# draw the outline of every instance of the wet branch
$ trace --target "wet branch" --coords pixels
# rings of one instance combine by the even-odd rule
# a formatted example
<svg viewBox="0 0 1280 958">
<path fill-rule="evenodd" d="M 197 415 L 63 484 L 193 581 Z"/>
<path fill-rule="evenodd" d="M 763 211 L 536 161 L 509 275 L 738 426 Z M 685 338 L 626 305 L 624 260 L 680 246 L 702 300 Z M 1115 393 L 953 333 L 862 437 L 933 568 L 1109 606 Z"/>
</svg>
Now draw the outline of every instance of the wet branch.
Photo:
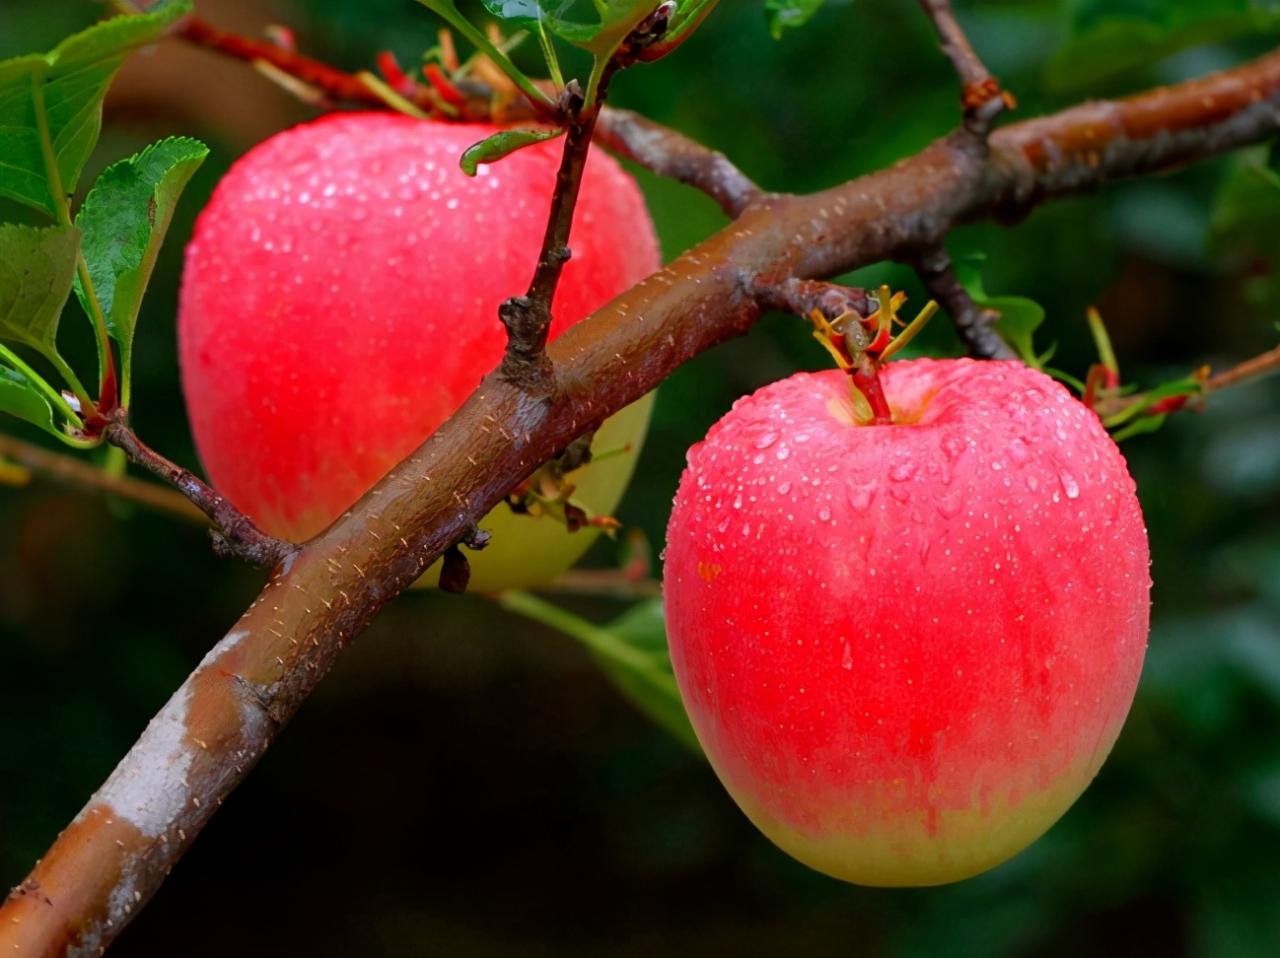
<svg viewBox="0 0 1280 958">
<path fill-rule="evenodd" d="M 937 247 L 955 226 L 984 219 L 1014 221 L 1048 199 L 1089 191 L 1120 177 L 1152 174 L 1268 139 L 1280 131 L 1280 52 L 1229 71 L 1121 101 L 1095 103 L 993 132 L 985 150 L 972 150 L 972 134 L 945 137 L 887 169 L 811 196 L 760 196 L 737 220 L 550 343 L 551 387 L 538 402 L 495 370 L 455 414 L 335 523 L 274 570 L 261 595 L 170 699 L 110 777 L 0 910 L 0 954 L 26 957 L 97 953 L 108 945 L 158 888 L 224 798 L 236 787 L 350 642 L 374 616 L 528 475 L 587 430 L 649 391 L 687 360 L 750 328 L 761 312 L 753 287 L 769 278 L 823 279 L 888 259 L 909 260 Z"/>
<path fill-rule="evenodd" d="M 546 228 L 533 278 L 525 295 L 508 299 L 499 307 L 499 316 L 509 336 L 500 369 L 502 377 L 533 395 L 542 395 L 552 387 L 552 369 L 545 349 L 551 321 L 551 305 L 564 266 L 572 255 L 568 244 L 575 208 L 596 122 L 613 69 L 606 69 L 598 84 L 597 103 L 584 106 L 581 91 L 575 80 L 569 83 L 562 94 L 560 106 L 566 127 L 566 134 Z"/>
<path fill-rule="evenodd" d="M 747 206 L 761 195 L 761 189 L 722 154 L 629 110 L 607 109 L 602 117 L 596 133 L 598 143 L 616 154 L 635 162 L 658 175 L 671 178 L 700 190 L 714 200 L 729 217 L 739 216 Z"/>
</svg>

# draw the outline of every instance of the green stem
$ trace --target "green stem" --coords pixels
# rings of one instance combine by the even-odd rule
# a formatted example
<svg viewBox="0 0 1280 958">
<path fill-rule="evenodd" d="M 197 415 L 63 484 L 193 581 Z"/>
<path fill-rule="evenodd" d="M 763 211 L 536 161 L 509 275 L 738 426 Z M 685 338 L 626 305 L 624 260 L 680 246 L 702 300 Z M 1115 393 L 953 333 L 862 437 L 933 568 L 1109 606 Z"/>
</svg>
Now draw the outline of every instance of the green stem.
<svg viewBox="0 0 1280 958">
<path fill-rule="evenodd" d="M 130 390 L 129 376 L 122 381 L 117 376 L 104 312 L 97 297 L 83 252 L 77 254 L 77 271 L 88 306 L 87 311 L 96 329 L 99 360 L 99 382 L 100 394 L 109 380 L 115 382 L 120 390 L 120 405 L 128 409 Z"/>
<path fill-rule="evenodd" d="M 499 605 L 506 610 L 515 613 L 559 631 L 576 639 L 593 651 L 631 669 L 649 671 L 655 668 L 652 657 L 628 645 L 607 630 L 602 629 L 556 605 L 544 601 L 528 593 L 514 590 L 500 593 L 497 598 Z"/>
<path fill-rule="evenodd" d="M 32 98 L 44 164 L 56 216 L 59 222 L 66 227 L 74 226 L 53 147 L 44 103 L 44 70 L 32 72 Z M 99 358 L 100 388 L 109 380 L 116 380 L 114 361 L 104 315 L 93 286 L 82 250 L 77 253 L 77 270 L 89 307 L 90 318 L 96 329 Z M 127 398 L 129 387 L 127 381 L 122 387 Z M 67 382 L 77 385 L 78 381 L 73 375 Z M 84 394 L 83 386 L 79 386 L 76 392 Z M 82 401 L 89 397 L 82 395 Z"/>
<path fill-rule="evenodd" d="M 552 80 L 558 89 L 562 89 L 565 84 L 554 46 L 541 23 L 539 23 L 537 32 L 541 48 Z"/>
</svg>

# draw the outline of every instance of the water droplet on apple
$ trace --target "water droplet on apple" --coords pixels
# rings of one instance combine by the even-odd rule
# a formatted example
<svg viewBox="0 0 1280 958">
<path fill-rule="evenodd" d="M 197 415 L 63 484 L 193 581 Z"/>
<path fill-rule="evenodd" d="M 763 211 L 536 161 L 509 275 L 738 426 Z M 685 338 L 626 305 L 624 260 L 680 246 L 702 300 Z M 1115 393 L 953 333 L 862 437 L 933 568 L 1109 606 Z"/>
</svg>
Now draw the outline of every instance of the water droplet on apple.
<svg viewBox="0 0 1280 958">
<path fill-rule="evenodd" d="M 855 511 L 861 513 L 867 511 L 875 496 L 876 491 L 874 485 L 863 483 L 850 482 L 846 485 L 846 491 L 849 504 Z"/>
<path fill-rule="evenodd" d="M 959 514 L 963 505 L 963 495 L 961 491 L 953 489 L 938 497 L 935 501 L 935 506 L 939 514 L 945 518 L 952 518 Z"/>
<path fill-rule="evenodd" d="M 769 431 L 763 434 L 755 440 L 754 445 L 756 449 L 766 449 L 773 445 L 779 439 L 777 432 Z"/>
<path fill-rule="evenodd" d="M 1059 479 L 1063 489 L 1068 499 L 1075 499 L 1079 497 L 1080 493 L 1080 489 L 1076 480 L 1069 472 L 1062 470 L 1059 475 Z"/>
</svg>

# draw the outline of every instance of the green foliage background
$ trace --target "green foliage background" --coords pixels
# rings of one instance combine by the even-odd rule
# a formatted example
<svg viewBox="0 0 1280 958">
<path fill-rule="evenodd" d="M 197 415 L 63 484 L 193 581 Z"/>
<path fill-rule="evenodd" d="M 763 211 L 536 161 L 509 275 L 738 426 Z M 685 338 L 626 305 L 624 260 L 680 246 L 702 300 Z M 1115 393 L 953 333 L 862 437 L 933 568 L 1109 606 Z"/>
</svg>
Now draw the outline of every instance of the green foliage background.
<svg viewBox="0 0 1280 958">
<path fill-rule="evenodd" d="M 1280 955 L 1280 382 L 1216 396 L 1205 414 L 1175 416 L 1161 432 L 1126 444 L 1152 534 L 1155 609 L 1149 655 L 1135 711 L 1099 781 L 1047 837 L 1005 867 L 962 885 L 921 891 L 866 891 L 823 879 L 777 852 L 742 819 L 699 758 L 629 708 L 579 645 L 477 597 L 405 596 L 362 638 L 200 840 L 113 955 L 665 954 L 959 956 L 1118 954 L 1241 956 Z M 211 557 L 199 531 L 42 482 L 0 491 L 0 883 L 14 884 L 103 779 L 166 697 L 255 594 L 257 575 Z M 1278 183 L 1266 149 L 1044 208 L 1014 229 L 975 225 L 953 237 L 955 253 L 986 252 L 988 292 L 1032 296 L 1048 311 L 1040 345 L 1060 343 L 1053 364 L 1079 374 L 1092 358 L 1083 308 L 1099 304 L 1128 377 L 1154 385 L 1212 359 L 1223 363 L 1272 346 L 1280 313 L 1273 268 L 1280 246 Z M 808 26 L 771 40 L 760 2 L 727 1 L 675 57 L 618 78 L 612 97 L 724 151 L 767 188 L 811 191 L 880 166 L 921 147 L 955 121 L 956 85 L 914 1 L 828 0 Z M 1088 96 L 1117 94 L 1231 65 L 1274 44 L 1277 4 L 1257 0 L 1123 1 L 974 0 L 959 7 L 977 47 L 1030 115 Z M 179 207 L 148 298 L 135 351 L 134 422 L 151 444 L 195 466 L 178 390 L 173 321 L 183 242 L 217 175 L 255 140 L 310 114 L 243 67 L 169 45 L 130 64 L 108 106 L 103 142 L 84 178 L 163 135 L 195 135 L 214 148 Z M 655 426 L 621 517 L 658 547 L 685 451 L 737 396 L 792 371 L 826 364 L 801 323 L 777 316 L 676 374 L 660 391 Z M 305 49 L 355 69 L 388 47 L 410 64 L 434 40 L 435 22 L 412 0 L 202 0 L 204 14 L 229 25 L 291 24 Z M 7 0 L 0 7 L 0 57 L 49 48 L 100 11 L 93 3 Z M 677 185 L 640 173 L 667 254 L 674 255 L 724 223 L 711 202 Z M 609 599 L 571 603 L 577 614 L 601 623 L 625 611 Z M 889 278 L 922 299 L 909 274 L 883 267 L 857 278 Z M 935 323 L 924 348 L 954 350 L 944 323 Z M 591 553 L 597 565 L 618 561 L 607 542 Z"/>
</svg>

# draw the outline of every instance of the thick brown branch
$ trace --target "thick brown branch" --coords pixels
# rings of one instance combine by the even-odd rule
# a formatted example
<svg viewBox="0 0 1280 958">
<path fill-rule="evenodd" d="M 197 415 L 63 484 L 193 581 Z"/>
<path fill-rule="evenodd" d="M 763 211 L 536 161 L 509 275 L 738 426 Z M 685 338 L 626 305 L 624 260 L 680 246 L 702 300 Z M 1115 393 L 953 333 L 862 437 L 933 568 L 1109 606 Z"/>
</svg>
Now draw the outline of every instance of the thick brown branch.
<svg viewBox="0 0 1280 958">
<path fill-rule="evenodd" d="M 1088 190 L 1120 176 L 1157 172 L 1270 137 L 1280 130 L 1280 53 L 1232 71 L 1116 103 L 1097 104 L 1001 131 L 991 137 L 989 157 L 973 152 L 949 136 L 893 167 L 813 196 L 760 198 L 732 224 L 550 343 L 555 389 L 537 403 L 497 373 L 490 374 L 456 414 L 336 523 L 276 569 L 259 598 L 171 699 L 109 779 L 0 911 L 0 954 L 49 957 L 72 947 L 89 955 L 108 944 L 155 891 L 201 828 L 329 669 L 344 647 L 392 597 L 404 589 L 518 482 L 592 425 L 648 392 L 685 360 L 750 327 L 759 310 L 752 289 L 767 277 L 822 278 L 888 259 L 904 259 L 937 245 L 955 225 L 993 215 L 1017 217 L 1047 197 Z"/>
<path fill-rule="evenodd" d="M 628 110 L 608 109 L 601 118 L 596 133 L 598 142 L 613 152 L 635 162 L 658 175 L 675 179 L 707 194 L 731 217 L 736 217 L 761 194 L 761 190 L 722 154 Z"/>
<path fill-rule="evenodd" d="M 942 50 L 951 62 L 962 83 L 962 102 L 966 128 L 979 135 L 985 136 L 995 118 L 1010 102 L 976 53 L 954 14 L 950 0 L 920 0 L 921 6 L 934 24 L 940 38 Z"/>
<path fill-rule="evenodd" d="M 143 481 L 126 475 L 116 475 L 76 457 L 58 453 L 0 433 L 0 458 L 7 458 L 35 474 L 72 487 L 120 497 L 150 508 L 187 521 L 204 524 L 207 516 L 184 496 L 157 484 Z"/>
<path fill-rule="evenodd" d="M 944 247 L 938 246 L 925 252 L 914 260 L 913 264 L 929 292 L 947 311 L 951 317 L 957 333 L 972 357 L 988 359 L 1014 359 L 1017 355 L 1002 338 L 994 325 L 1000 317 L 995 311 L 978 307 L 958 280 L 950 258 Z"/>
<path fill-rule="evenodd" d="M 188 470 L 172 462 L 149 447 L 121 420 L 115 420 L 108 425 L 103 434 L 107 441 L 123 450 L 132 462 L 144 468 L 173 487 L 209 518 L 214 527 L 211 531 L 215 549 L 219 554 L 236 557 L 261 567 L 274 567 L 298 551 L 299 546 L 270 537 L 257 528 L 252 521 L 227 500 Z"/>
</svg>

